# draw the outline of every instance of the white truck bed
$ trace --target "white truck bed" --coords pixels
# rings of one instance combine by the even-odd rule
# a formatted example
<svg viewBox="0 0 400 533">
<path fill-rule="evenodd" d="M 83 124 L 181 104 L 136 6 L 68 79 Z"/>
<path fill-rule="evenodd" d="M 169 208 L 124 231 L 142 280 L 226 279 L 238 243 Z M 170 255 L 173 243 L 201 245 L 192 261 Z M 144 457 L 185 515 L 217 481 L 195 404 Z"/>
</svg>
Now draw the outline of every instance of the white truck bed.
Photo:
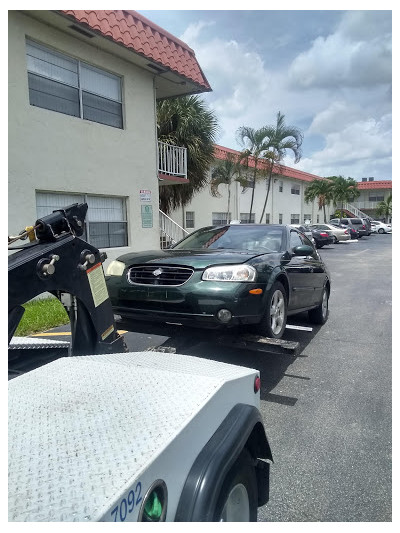
<svg viewBox="0 0 400 533">
<path fill-rule="evenodd" d="M 9 381 L 9 521 L 92 521 L 137 520 L 141 500 L 152 483 L 163 478 L 168 488 L 168 507 L 167 520 L 173 520 L 183 485 L 195 458 L 234 405 L 241 402 L 259 407 L 259 393 L 255 394 L 253 389 L 255 370 L 188 356 L 155 352 L 134 353 L 62 358 Z"/>
</svg>

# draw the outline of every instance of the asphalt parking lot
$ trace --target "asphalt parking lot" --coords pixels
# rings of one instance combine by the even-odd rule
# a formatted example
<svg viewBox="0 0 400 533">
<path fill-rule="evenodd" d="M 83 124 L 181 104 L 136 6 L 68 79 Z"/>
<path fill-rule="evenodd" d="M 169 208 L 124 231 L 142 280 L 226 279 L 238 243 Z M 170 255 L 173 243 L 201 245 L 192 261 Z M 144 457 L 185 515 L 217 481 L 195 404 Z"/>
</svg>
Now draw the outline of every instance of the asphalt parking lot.
<svg viewBox="0 0 400 533">
<path fill-rule="evenodd" d="M 329 321 L 323 326 L 309 331 L 287 330 L 284 339 L 300 341 L 301 349 L 297 358 L 229 348 L 203 341 L 180 351 L 188 354 L 256 368 L 262 373 L 261 409 L 274 457 L 274 464 L 271 469 L 270 502 L 258 511 L 259 522 L 391 522 L 391 422 L 392 260 L 391 235 L 372 235 L 355 242 L 327 246 L 319 250 L 331 273 L 332 283 Z M 125 337 L 131 350 L 139 350 L 163 342 L 164 337 L 127 333 Z M 307 326 L 306 316 L 290 317 L 289 324 Z"/>
<path fill-rule="evenodd" d="M 296 357 L 235 349 L 198 338 L 181 346 L 179 352 L 259 369 L 261 376 L 261 410 L 274 458 L 271 473 L 270 502 L 259 510 L 258 522 L 391 522 L 391 507 L 391 438 L 392 293 L 392 235 L 372 235 L 355 242 L 327 246 L 319 250 L 331 273 L 332 291 L 329 304 L 330 316 L 327 323 L 310 331 L 286 330 L 284 339 L 300 341 L 300 351 Z M 140 351 L 163 343 L 168 337 L 127 331 L 124 335 L 130 351 Z M 289 318 L 289 325 L 308 326 L 306 315 Z"/>
</svg>

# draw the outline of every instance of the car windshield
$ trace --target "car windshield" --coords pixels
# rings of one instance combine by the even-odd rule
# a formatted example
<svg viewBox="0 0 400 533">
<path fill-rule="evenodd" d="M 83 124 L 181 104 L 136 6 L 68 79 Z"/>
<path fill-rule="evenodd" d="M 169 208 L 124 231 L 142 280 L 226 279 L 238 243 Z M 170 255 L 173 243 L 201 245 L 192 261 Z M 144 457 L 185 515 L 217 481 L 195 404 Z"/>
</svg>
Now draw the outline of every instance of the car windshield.
<svg viewBox="0 0 400 533">
<path fill-rule="evenodd" d="M 172 249 L 184 249 L 188 250 L 195 249 L 226 249 L 242 251 L 250 251 L 264 253 L 277 251 L 281 250 L 283 232 L 283 228 L 271 226 L 249 226 L 231 225 L 233 226 L 213 227 L 203 228 L 192 233 L 182 241 L 176 244 Z"/>
</svg>

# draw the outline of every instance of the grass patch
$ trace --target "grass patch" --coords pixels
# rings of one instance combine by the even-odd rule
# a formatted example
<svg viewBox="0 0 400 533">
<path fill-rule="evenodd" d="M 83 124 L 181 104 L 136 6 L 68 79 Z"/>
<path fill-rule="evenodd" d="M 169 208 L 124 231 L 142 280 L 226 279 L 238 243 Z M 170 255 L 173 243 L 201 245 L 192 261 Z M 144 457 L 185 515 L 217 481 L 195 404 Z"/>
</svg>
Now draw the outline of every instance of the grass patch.
<svg viewBox="0 0 400 533">
<path fill-rule="evenodd" d="M 33 333 L 42 332 L 61 325 L 69 323 L 69 318 L 67 313 L 60 301 L 56 298 L 46 298 L 44 299 L 30 301 L 23 305 L 25 311 L 14 335 L 17 336 L 26 336 Z"/>
</svg>

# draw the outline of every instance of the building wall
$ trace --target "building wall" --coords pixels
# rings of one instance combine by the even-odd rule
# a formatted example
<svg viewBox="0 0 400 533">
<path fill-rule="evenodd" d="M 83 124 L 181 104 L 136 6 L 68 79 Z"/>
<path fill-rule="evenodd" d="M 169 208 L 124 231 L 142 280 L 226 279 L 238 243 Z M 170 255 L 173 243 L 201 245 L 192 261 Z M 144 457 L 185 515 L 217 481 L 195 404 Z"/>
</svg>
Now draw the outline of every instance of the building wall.
<svg viewBox="0 0 400 533">
<path fill-rule="evenodd" d="M 156 158 L 155 95 L 152 75 L 120 58 L 16 11 L 9 11 L 9 230 L 9 234 L 16 234 L 26 226 L 35 223 L 36 217 L 35 190 L 61 192 L 112 195 L 126 198 L 128 229 L 128 247 L 107 249 L 108 258 L 113 258 L 130 249 L 140 250 L 159 247 L 158 200 L 158 183 Z M 124 129 L 119 129 L 29 105 L 29 99 L 25 47 L 26 36 L 56 50 L 122 77 Z M 142 228 L 140 189 L 150 190 L 153 213 L 153 228 Z"/>
<path fill-rule="evenodd" d="M 309 183 L 285 177 L 281 177 L 272 181 L 267 205 L 265 213 L 270 215 L 270 223 L 279 223 L 279 214 L 282 214 L 282 223 L 291 224 L 291 214 L 300 214 L 300 223 L 304 223 L 304 216 L 311 214 L 311 223 L 324 222 L 323 210 L 319 210 L 317 201 L 307 204 L 304 200 L 304 192 Z M 219 189 L 220 197 L 212 197 L 209 185 L 195 196 L 190 204 L 171 213 L 170 217 L 183 227 L 190 231 L 212 224 L 212 212 L 227 212 L 228 204 L 228 185 L 220 185 Z M 242 187 L 235 181 L 231 186 L 231 194 L 230 207 L 231 219 L 240 219 L 240 213 L 249 213 L 250 209 L 252 188 L 248 188 L 242 193 Z M 252 212 L 255 213 L 255 222 L 259 223 L 268 186 L 264 180 L 256 183 Z M 192 211 L 196 214 L 194 228 L 186 228 L 185 221 L 185 211 Z M 291 189 L 293 185 L 300 187 L 300 195 L 292 194 Z M 326 208 L 327 222 L 334 210 L 332 206 Z M 283 191 L 279 192 L 280 181 L 283 181 Z M 265 214 L 262 222 L 265 223 Z"/>
<path fill-rule="evenodd" d="M 371 189 L 360 190 L 360 196 L 351 203 L 361 210 L 366 209 L 369 215 L 369 210 L 374 210 L 383 198 L 385 202 L 392 193 L 392 189 L 380 189 L 375 188 Z M 371 197 L 380 198 L 380 200 L 370 200 Z"/>
</svg>

